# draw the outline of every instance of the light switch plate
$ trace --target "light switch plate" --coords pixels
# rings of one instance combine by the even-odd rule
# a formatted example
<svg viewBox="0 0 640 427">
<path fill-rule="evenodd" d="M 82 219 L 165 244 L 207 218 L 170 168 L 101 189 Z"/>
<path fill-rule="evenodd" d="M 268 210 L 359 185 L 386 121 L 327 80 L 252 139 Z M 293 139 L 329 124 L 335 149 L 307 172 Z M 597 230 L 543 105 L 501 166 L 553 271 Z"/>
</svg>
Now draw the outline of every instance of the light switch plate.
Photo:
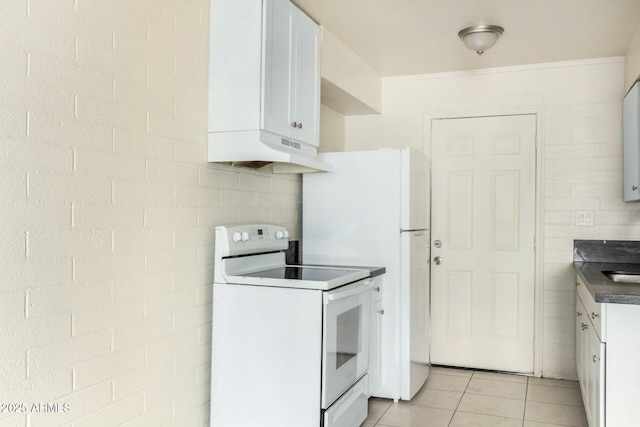
<svg viewBox="0 0 640 427">
<path fill-rule="evenodd" d="M 591 227 L 594 225 L 594 211 L 590 210 L 586 210 L 584 211 L 576 211 L 576 226 Z"/>
</svg>

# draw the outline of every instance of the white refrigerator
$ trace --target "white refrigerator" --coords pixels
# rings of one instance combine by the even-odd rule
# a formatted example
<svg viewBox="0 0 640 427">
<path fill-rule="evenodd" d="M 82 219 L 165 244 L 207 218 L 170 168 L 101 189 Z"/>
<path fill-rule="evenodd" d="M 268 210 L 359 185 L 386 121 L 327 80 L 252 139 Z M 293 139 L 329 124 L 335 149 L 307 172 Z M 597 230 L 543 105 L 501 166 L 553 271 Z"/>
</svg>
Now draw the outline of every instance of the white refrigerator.
<svg viewBox="0 0 640 427">
<path fill-rule="evenodd" d="M 428 158 L 422 153 L 409 148 L 353 152 L 325 153 L 318 155 L 322 161 L 334 166 L 333 172 L 303 175 L 302 256 L 304 264 L 323 264 L 381 266 L 386 268 L 382 289 L 382 325 L 379 386 L 370 391 L 373 396 L 395 399 L 410 400 L 425 382 L 429 372 L 429 280 L 430 266 L 429 251 L 430 175 Z"/>
</svg>

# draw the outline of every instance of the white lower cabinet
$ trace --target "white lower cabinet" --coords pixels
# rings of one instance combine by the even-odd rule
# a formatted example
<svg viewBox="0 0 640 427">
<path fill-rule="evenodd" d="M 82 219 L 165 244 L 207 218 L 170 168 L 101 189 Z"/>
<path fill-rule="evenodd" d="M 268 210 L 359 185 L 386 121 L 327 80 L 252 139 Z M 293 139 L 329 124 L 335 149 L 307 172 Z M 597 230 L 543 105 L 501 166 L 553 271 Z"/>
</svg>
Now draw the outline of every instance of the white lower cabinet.
<svg viewBox="0 0 640 427">
<path fill-rule="evenodd" d="M 605 378 L 605 343 L 601 341 L 592 321 L 591 312 L 586 307 L 590 303 L 584 304 L 578 292 L 576 300 L 576 355 L 578 376 L 586 414 L 590 427 L 600 427 L 605 425 L 604 419 L 605 409 Z"/>
<path fill-rule="evenodd" d="M 604 303 L 596 303 L 579 276 L 577 282 L 576 315 L 576 366 L 586 414 L 589 427 L 618 427 L 639 425 L 640 413 L 640 338 L 640 305 Z"/>
<path fill-rule="evenodd" d="M 375 394 L 381 383 L 382 369 L 381 359 L 382 345 L 382 318 L 384 314 L 382 303 L 382 283 L 383 285 L 382 276 L 378 276 L 374 278 L 374 285 L 371 292 L 370 307 L 370 340 L 369 377 L 369 384 L 368 393 L 369 397 Z"/>
<path fill-rule="evenodd" d="M 602 333 L 598 334 L 594 320 L 598 319 L 602 320 L 602 311 L 598 309 L 599 304 L 595 303 L 582 283 L 578 282 L 576 302 L 576 349 L 577 371 L 587 419 L 590 427 L 605 427 L 605 395 L 606 345 L 601 339 Z"/>
<path fill-rule="evenodd" d="M 590 413 L 588 415 L 591 421 L 591 425 L 601 427 L 605 425 L 605 382 L 606 358 L 605 343 L 601 342 L 594 330 L 590 329 L 588 336 L 589 343 L 586 363 L 589 367 L 588 372 L 588 380 L 591 392 L 590 398 L 589 409 Z"/>
<path fill-rule="evenodd" d="M 584 370 L 584 366 L 587 350 L 587 342 L 585 330 L 588 326 L 586 311 L 582 302 L 578 295 L 576 293 L 576 369 L 581 391 L 583 397 L 587 396 L 588 391 L 586 388 L 586 384 Z"/>
</svg>

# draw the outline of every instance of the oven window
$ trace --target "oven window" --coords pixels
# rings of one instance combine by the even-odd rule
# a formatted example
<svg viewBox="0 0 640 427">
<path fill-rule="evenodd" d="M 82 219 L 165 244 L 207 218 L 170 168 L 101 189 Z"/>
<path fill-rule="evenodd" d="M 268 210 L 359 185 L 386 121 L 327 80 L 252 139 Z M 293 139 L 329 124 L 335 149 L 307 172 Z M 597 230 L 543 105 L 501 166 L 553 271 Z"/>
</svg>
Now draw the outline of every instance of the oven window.
<svg viewBox="0 0 640 427">
<path fill-rule="evenodd" d="M 336 349 L 337 349 L 336 358 L 336 370 L 346 363 L 350 360 L 356 357 L 360 349 L 360 333 L 361 327 L 360 323 L 361 315 L 361 305 L 359 305 L 337 316 L 337 320 Z"/>
</svg>

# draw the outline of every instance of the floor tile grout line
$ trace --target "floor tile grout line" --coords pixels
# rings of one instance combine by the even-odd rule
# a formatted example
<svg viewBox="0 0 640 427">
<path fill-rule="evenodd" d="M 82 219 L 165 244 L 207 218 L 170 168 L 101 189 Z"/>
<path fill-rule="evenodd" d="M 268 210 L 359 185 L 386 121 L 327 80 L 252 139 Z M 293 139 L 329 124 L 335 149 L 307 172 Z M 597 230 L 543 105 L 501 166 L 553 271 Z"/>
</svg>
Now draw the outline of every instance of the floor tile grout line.
<svg viewBox="0 0 640 427">
<path fill-rule="evenodd" d="M 522 427 L 524 427 L 526 414 L 526 411 L 528 399 L 529 381 L 529 377 L 527 377 L 525 392 L 525 403 L 523 408 Z"/>
<path fill-rule="evenodd" d="M 391 407 L 394 403 L 389 404 L 387 407 L 382 413 L 378 419 L 374 424 L 374 427 L 377 425 L 386 413 Z"/>
<path fill-rule="evenodd" d="M 373 423 L 374 427 L 378 426 L 378 424 L 383 417 L 386 413 L 391 407 L 394 403 L 393 400 L 382 413 L 378 419 Z"/>
<path fill-rule="evenodd" d="M 466 393 L 472 378 L 476 371 L 472 371 L 471 377 L 470 375 L 467 380 L 468 380 L 464 390 L 463 391 L 459 401 L 454 410 L 448 424 L 448 427 L 450 427 L 453 420 L 464 397 Z"/>
</svg>

